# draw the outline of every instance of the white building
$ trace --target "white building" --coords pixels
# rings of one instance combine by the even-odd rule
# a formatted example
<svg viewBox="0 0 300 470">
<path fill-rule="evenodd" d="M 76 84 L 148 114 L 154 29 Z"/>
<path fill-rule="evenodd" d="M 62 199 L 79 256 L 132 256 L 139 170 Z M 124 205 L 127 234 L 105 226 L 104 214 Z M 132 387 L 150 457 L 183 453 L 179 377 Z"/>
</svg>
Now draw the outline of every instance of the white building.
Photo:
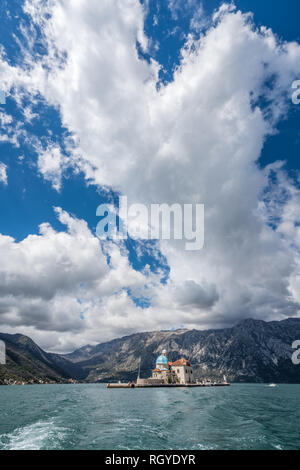
<svg viewBox="0 0 300 470">
<path fill-rule="evenodd" d="M 180 359 L 172 363 L 170 362 L 171 371 L 175 373 L 176 377 L 178 377 L 179 381 L 179 383 L 183 384 L 192 383 L 196 383 L 196 380 L 195 380 L 192 366 L 189 361 L 183 358 Z"/>
<path fill-rule="evenodd" d="M 141 380 L 139 376 L 136 383 L 142 385 L 171 384 L 189 384 L 196 383 L 194 376 L 193 370 L 192 366 L 188 360 L 184 358 L 182 358 L 174 362 L 169 362 L 166 355 L 166 350 L 163 350 L 161 355 L 157 358 L 156 363 L 156 368 L 152 372 L 152 377 L 146 379 L 142 379 Z"/>
</svg>

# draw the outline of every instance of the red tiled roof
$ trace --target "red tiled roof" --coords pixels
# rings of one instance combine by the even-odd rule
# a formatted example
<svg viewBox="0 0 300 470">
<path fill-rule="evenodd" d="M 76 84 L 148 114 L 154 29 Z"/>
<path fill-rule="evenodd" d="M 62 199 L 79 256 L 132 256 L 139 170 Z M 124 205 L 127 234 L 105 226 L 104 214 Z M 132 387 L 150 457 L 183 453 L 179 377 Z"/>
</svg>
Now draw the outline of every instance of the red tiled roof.
<svg viewBox="0 0 300 470">
<path fill-rule="evenodd" d="M 160 372 L 162 371 L 158 368 L 157 368 L 152 371 L 154 372 Z"/>
<path fill-rule="evenodd" d="M 186 359 L 184 358 L 182 358 L 178 360 L 170 364 L 170 365 L 175 366 L 190 366 L 190 362 Z"/>
</svg>

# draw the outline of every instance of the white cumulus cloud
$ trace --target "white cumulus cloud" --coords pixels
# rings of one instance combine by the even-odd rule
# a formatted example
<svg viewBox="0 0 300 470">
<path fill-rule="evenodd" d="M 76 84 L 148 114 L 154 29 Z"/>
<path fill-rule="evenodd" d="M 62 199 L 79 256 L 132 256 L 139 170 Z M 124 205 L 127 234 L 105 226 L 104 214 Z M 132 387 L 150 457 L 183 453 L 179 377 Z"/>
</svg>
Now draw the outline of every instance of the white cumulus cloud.
<svg viewBox="0 0 300 470">
<path fill-rule="evenodd" d="M 54 240 L 65 263 L 61 272 L 63 291 L 72 293 L 64 310 L 59 287 L 60 274 L 54 279 L 57 268 L 54 258 L 46 260 L 45 279 L 50 278 L 49 286 L 22 280 L 29 266 L 25 263 L 16 276 L 5 277 L 10 265 L 8 259 L 2 264 L 9 295 L 30 298 L 32 288 L 40 288 L 41 298 L 56 298 L 54 320 L 76 301 L 74 293 L 81 277 L 88 287 L 88 298 L 84 315 L 89 318 L 90 335 L 103 329 L 107 338 L 126 331 L 176 326 L 203 327 L 230 324 L 243 317 L 274 319 L 299 314 L 299 296 L 296 292 L 299 281 L 299 240 L 297 203 L 300 192 L 281 170 L 282 183 L 290 192 L 280 216 L 282 221 L 275 230 L 268 221 L 272 205 L 266 202 L 264 193 L 269 184 L 269 173 L 256 165 L 265 141 L 288 111 L 290 86 L 299 71 L 300 47 L 296 42 L 280 42 L 270 29 L 255 26 L 251 17 L 225 3 L 215 15 L 205 33 L 198 41 L 189 36 L 182 51 L 182 59 L 172 82 L 157 89 L 159 63 L 140 60 L 136 48 L 137 39 L 147 49 L 147 39 L 143 32 L 144 11 L 138 0 L 103 0 L 46 2 L 46 11 L 36 0 L 26 0 L 26 10 L 41 27 L 48 55 L 37 62 L 28 56 L 28 67 L 23 73 L 2 61 L 2 70 L 6 70 L 7 84 L 23 87 L 34 96 L 38 92 L 59 109 L 63 124 L 74 137 L 74 149 L 70 148 L 70 164 L 84 171 L 86 178 L 101 186 L 108 186 L 128 196 L 129 202 L 156 203 L 205 203 L 205 248 L 197 253 L 184 251 L 185 242 L 161 242 L 159 247 L 170 268 L 170 275 L 166 284 L 148 280 L 129 266 L 128 258 L 115 251 L 114 266 L 107 266 L 103 272 L 94 266 L 89 270 L 89 261 L 99 241 L 88 238 L 86 265 L 69 257 L 68 246 L 75 242 L 81 246 L 77 236 L 56 233 L 46 225 L 34 246 Z M 39 170 L 59 189 L 65 165 L 56 146 L 39 157 Z M 145 289 L 152 306 L 146 310 L 136 306 L 126 291 L 128 284 Z M 19 315 L 3 308 L 7 324 L 13 326 Z M 102 298 L 102 308 L 98 310 L 90 294 L 96 290 Z M 36 321 L 37 330 L 42 331 L 43 312 Z M 29 247 L 28 239 L 22 246 L 25 254 Z M 68 244 L 59 243 L 60 237 L 67 237 Z M 27 259 L 34 259 L 34 253 L 28 250 Z M 70 271 L 69 281 L 65 279 L 65 269 Z M 175 13 L 179 3 L 171 1 Z M 15 246 L 13 240 L 6 240 L 9 246 Z"/>
<path fill-rule="evenodd" d="M 7 165 L 2 162 L 0 162 L 0 183 L 2 183 L 6 186 L 8 184 L 7 171 Z"/>
</svg>

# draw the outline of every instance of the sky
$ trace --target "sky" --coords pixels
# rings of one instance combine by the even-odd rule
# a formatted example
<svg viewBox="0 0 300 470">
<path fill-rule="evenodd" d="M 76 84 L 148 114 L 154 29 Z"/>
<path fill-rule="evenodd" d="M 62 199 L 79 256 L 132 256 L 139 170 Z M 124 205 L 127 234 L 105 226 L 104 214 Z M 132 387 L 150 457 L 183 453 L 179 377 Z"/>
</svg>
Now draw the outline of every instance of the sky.
<svg viewBox="0 0 300 470">
<path fill-rule="evenodd" d="M 299 190 L 300 106 L 293 102 L 293 82 L 300 79 L 299 2 L 278 0 L 221 2 L 213 0 L 88 0 L 2 0 L 0 7 L 0 90 L 5 99 L 0 108 L 0 326 L 1 332 L 26 334 L 48 351 L 68 352 L 87 344 L 94 344 L 140 331 L 185 328 L 201 329 L 227 327 L 249 317 L 270 321 L 300 316 L 300 194 Z M 98 240 L 96 233 L 98 204 L 117 204 L 120 195 L 126 195 L 130 203 L 205 204 L 205 241 L 203 250 L 188 252 L 184 240 Z"/>
</svg>

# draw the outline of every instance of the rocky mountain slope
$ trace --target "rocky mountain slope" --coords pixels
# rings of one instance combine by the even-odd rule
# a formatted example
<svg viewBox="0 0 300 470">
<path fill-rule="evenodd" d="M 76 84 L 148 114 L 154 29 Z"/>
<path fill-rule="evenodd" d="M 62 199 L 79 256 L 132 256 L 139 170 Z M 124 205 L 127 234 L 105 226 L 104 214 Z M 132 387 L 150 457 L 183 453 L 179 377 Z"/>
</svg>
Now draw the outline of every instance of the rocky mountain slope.
<svg viewBox="0 0 300 470">
<path fill-rule="evenodd" d="M 224 373 L 230 381 L 245 382 L 273 382 L 300 383 L 300 367 L 293 364 L 291 358 L 293 353 L 292 346 L 293 341 L 300 340 L 300 319 L 293 318 L 278 322 L 266 322 L 258 320 L 245 320 L 231 328 L 201 331 L 197 330 L 185 330 L 139 333 L 94 346 L 87 345 L 67 355 L 50 354 L 43 351 L 30 339 L 21 335 L 0 335 L 0 339 L 6 341 L 8 362 L 6 366 L 0 366 L 0 384 L 5 375 L 29 380 L 39 378 L 60 382 L 68 381 L 71 377 L 80 381 L 99 382 L 136 379 L 139 362 L 141 358 L 141 377 L 150 375 L 157 356 L 164 348 L 168 351 L 169 360 L 173 361 L 182 356 L 188 358 L 192 363 L 198 378 L 222 379 Z"/>
<path fill-rule="evenodd" d="M 179 330 L 172 332 L 159 332 L 141 333 L 118 339 L 92 347 L 86 346 L 64 357 L 81 366 L 87 373 L 87 381 L 130 380 L 136 378 L 139 361 L 141 357 L 141 376 L 149 377 L 157 356 L 164 348 L 168 351 L 169 360 L 173 361 L 183 356 L 189 359 L 194 366 L 197 377 L 220 379 L 225 374 L 230 381 L 247 382 L 267 382 L 271 381 L 282 382 L 300 383 L 300 366 L 296 366 L 291 362 L 293 341 L 300 339 L 300 319 L 289 319 L 279 322 L 267 322 L 249 319 L 241 322 L 232 328 L 202 331 L 194 330 Z"/>
<path fill-rule="evenodd" d="M 82 379 L 84 374 L 79 366 L 71 363 L 59 355 L 47 353 L 40 348 L 29 338 L 25 336 L 17 334 L 16 335 L 0 334 L 0 340 L 4 341 L 6 346 L 6 365 L 0 365 L 0 384 L 4 384 L 8 383 L 12 384 L 31 383 L 63 383 L 68 382 L 71 378 Z"/>
</svg>

